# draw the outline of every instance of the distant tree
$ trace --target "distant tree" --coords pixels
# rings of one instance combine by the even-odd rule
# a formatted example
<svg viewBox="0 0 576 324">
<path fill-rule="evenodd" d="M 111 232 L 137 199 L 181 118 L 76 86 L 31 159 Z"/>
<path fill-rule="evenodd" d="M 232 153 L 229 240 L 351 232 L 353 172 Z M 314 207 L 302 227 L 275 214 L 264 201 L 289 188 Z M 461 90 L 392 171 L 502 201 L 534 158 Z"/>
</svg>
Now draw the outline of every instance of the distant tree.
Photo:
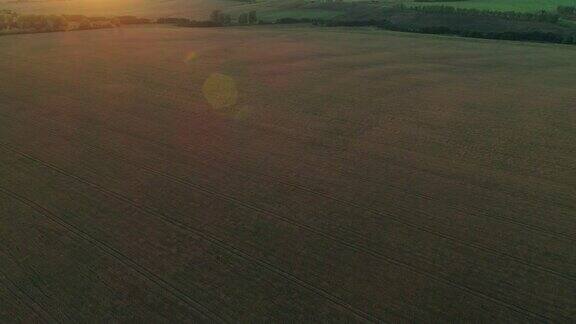
<svg viewBox="0 0 576 324">
<path fill-rule="evenodd" d="M 6 10 L 0 10 L 0 30 L 5 29 L 10 30 L 15 29 L 14 33 L 25 32 L 43 32 L 60 31 L 84 29 L 105 28 L 114 27 L 113 21 L 118 21 L 118 18 L 92 17 L 88 17 L 80 15 L 20 15 L 15 12 Z M 133 20 L 139 23 L 144 22 L 148 20 L 132 17 L 128 20 Z"/>
<path fill-rule="evenodd" d="M 215 23 L 222 23 L 223 21 L 223 15 L 221 11 L 219 10 L 213 10 L 210 16 L 210 20 Z"/>
<path fill-rule="evenodd" d="M 186 18 L 180 18 L 171 17 L 167 18 L 158 18 L 156 21 L 156 23 L 161 24 L 169 24 L 182 25 L 186 25 L 190 23 L 190 19 Z"/>
<path fill-rule="evenodd" d="M 26 30 L 30 30 L 43 31 L 48 30 L 48 25 L 47 20 L 45 16 L 35 15 L 21 15 L 17 17 L 17 25 L 19 29 Z"/>
<path fill-rule="evenodd" d="M 72 22 L 81 22 L 89 18 L 83 15 L 65 15 L 63 16 L 67 21 Z M 129 16 L 125 16 L 123 17 L 118 17 L 118 19 L 125 18 L 136 18 L 134 17 Z"/>
<path fill-rule="evenodd" d="M 226 25 L 230 25 L 232 23 L 232 19 L 230 14 L 225 14 L 223 20 L 223 24 Z"/>
<path fill-rule="evenodd" d="M 142 18 L 138 18 L 133 16 L 120 16 L 115 18 L 115 19 L 117 23 L 122 25 L 139 24 L 147 24 L 151 22 L 149 19 Z M 89 20 L 86 18 L 80 22 L 84 23 L 84 21 Z"/>
<path fill-rule="evenodd" d="M 52 15 L 47 17 L 47 19 L 48 29 L 54 31 L 61 31 L 66 29 L 67 25 L 67 23 L 65 19 L 61 16 Z"/>
<path fill-rule="evenodd" d="M 8 11 L 0 11 L 0 30 L 4 29 L 8 29 L 11 27 L 13 20 L 14 19 L 12 14 Z"/>
<path fill-rule="evenodd" d="M 248 24 L 248 15 L 245 13 L 241 13 L 238 18 L 238 23 L 242 25 L 244 25 Z"/>
<path fill-rule="evenodd" d="M 560 6 L 556 8 L 559 15 L 565 18 L 573 19 L 576 18 L 576 7 L 570 6 Z"/>
<path fill-rule="evenodd" d="M 256 24 L 258 21 L 256 11 L 250 11 L 248 15 L 248 24 Z"/>
</svg>

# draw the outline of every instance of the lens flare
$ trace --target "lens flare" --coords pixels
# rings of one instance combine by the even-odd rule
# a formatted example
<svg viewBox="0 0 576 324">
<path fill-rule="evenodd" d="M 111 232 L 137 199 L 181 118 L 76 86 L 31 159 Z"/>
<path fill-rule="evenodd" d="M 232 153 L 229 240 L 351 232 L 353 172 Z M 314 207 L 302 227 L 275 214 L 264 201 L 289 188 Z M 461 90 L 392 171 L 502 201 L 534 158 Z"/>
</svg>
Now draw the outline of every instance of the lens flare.
<svg viewBox="0 0 576 324">
<path fill-rule="evenodd" d="M 234 79 L 226 75 L 218 73 L 212 73 L 207 79 L 204 84 L 202 89 L 205 98 L 213 108 L 218 109 L 234 106 L 237 102 L 238 92 Z"/>
<path fill-rule="evenodd" d="M 191 52 L 187 54 L 184 60 L 184 62 L 188 64 L 192 62 L 197 59 L 197 55 L 196 52 Z"/>
</svg>

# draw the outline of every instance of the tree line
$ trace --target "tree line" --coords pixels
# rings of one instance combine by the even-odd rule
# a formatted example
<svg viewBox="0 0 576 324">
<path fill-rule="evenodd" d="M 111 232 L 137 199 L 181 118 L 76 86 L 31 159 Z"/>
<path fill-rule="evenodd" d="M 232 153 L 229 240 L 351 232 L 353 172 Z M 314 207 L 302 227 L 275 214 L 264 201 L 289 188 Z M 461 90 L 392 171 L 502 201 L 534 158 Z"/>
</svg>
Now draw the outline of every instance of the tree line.
<svg viewBox="0 0 576 324">
<path fill-rule="evenodd" d="M 240 14 L 235 22 L 231 15 L 224 13 L 220 10 L 213 10 L 208 20 L 203 20 L 199 21 L 186 18 L 159 18 L 156 22 L 160 24 L 172 24 L 183 27 L 219 27 L 235 25 L 248 25 L 261 24 L 262 22 L 258 19 L 256 10 Z"/>
<path fill-rule="evenodd" d="M 483 17 L 495 17 L 510 20 L 544 22 L 555 23 L 559 22 L 560 14 L 546 11 L 529 12 L 502 11 L 481 9 L 465 8 L 459 8 L 443 5 L 419 6 L 407 6 L 403 4 L 400 4 L 393 7 L 394 10 L 414 11 L 432 14 L 447 14 L 464 16 Z"/>
<path fill-rule="evenodd" d="M 32 32 L 41 32 L 62 31 L 87 29 L 108 28 L 126 24 L 137 24 L 151 22 L 148 20 L 130 16 L 123 16 L 111 18 L 103 17 L 90 17 L 82 15 L 36 15 L 28 14 L 24 15 L 8 10 L 0 10 L 0 31 L 7 33 Z"/>
<path fill-rule="evenodd" d="M 539 31 L 535 30 L 529 31 L 504 31 L 500 32 L 472 30 L 461 29 L 456 27 L 438 26 L 416 27 L 410 27 L 398 26 L 388 22 L 384 22 L 375 27 L 377 28 L 395 31 L 431 34 L 452 35 L 464 37 L 488 39 L 539 42 L 576 45 L 576 33 L 563 33 L 547 31 Z"/>
<path fill-rule="evenodd" d="M 572 19 L 576 19 L 576 7 L 574 6 L 558 6 L 557 9 L 557 13 L 563 18 Z"/>
</svg>

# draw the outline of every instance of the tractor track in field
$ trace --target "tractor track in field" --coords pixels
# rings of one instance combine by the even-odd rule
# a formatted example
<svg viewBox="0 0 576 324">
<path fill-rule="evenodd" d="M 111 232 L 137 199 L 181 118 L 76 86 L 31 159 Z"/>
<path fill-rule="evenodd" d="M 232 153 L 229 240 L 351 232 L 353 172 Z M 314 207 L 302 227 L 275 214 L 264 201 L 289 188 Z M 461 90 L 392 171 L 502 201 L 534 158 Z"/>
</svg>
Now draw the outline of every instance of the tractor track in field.
<svg viewBox="0 0 576 324">
<path fill-rule="evenodd" d="M 520 263 L 533 268 L 561 277 L 565 279 L 571 280 L 575 280 L 575 278 L 571 276 L 566 276 L 566 275 L 551 269 L 530 263 L 528 263 L 516 257 L 497 251 L 493 249 L 480 246 L 471 245 L 470 243 L 466 243 L 456 238 L 451 240 L 455 242 L 455 243 L 483 249 L 488 252 L 494 253 L 498 253 L 498 255 L 505 256 L 511 258 Z M 432 231 L 432 234 L 438 236 L 438 233 Z M 453 282 L 455 285 L 461 285 L 457 282 Z M 419 225 L 414 225 L 421 229 Z M 445 239 L 450 239 L 448 235 Z M 405 222 L 403 221 L 400 223 L 405 224 Z M 381 213 L 377 212 L 381 217 Z M 447 281 L 452 282 L 448 278 Z M 149 170 L 148 170 L 148 172 L 154 172 Z M 159 175 L 163 175 L 160 172 Z M 470 289 L 473 291 L 475 289 Z"/>
<path fill-rule="evenodd" d="M 529 310 L 521 306 L 504 301 L 496 297 L 493 297 L 482 292 L 445 278 L 441 276 L 431 274 L 407 263 L 395 259 L 378 252 L 363 247 L 354 243 L 345 241 L 337 237 L 321 231 L 307 225 L 301 224 L 285 217 L 275 214 L 259 207 L 227 195 L 182 181 L 183 183 L 192 186 L 197 190 L 244 207 L 254 211 L 260 214 L 266 215 L 315 234 L 337 243 L 355 251 L 366 254 L 394 265 L 407 269 L 413 273 L 441 282 L 447 285 L 466 292 L 481 299 L 485 299 L 523 315 L 527 315 L 540 320 L 550 321 L 552 319 L 544 315 Z M 6 150 L 10 151 L 53 170 L 65 176 L 86 184 L 108 195 L 116 198 L 130 204 L 136 208 L 145 212 L 151 215 L 157 215 L 159 213 L 146 207 L 140 206 L 129 198 L 114 192 L 100 186 L 82 178 L 76 176 L 51 164 L 19 151 L 10 145 L 0 142 L 0 146 Z M 166 216 L 159 216 L 163 219 L 172 223 L 177 222 L 178 226 L 186 225 Z M 163 173 L 153 170 L 148 170 L 148 172 L 152 172 L 160 175 Z M 149 169 L 141 167 L 144 170 Z"/>
<path fill-rule="evenodd" d="M 52 314 L 43 308 L 43 307 L 24 291 L 9 279 L 9 277 L 0 269 L 0 283 L 4 283 L 6 288 L 15 298 L 19 300 L 43 321 L 47 323 L 51 322 L 60 323 L 64 322 L 60 321 Z"/>
<path fill-rule="evenodd" d="M 118 289 L 112 286 L 108 281 L 101 278 L 98 273 L 89 267 L 78 268 L 82 276 L 88 280 L 94 280 L 95 277 L 101 284 L 102 282 L 104 288 L 113 295 L 113 294 L 118 293 Z M 10 257 L 17 266 L 23 270 L 28 269 L 32 272 L 35 277 L 41 278 L 41 276 L 35 268 L 31 265 L 26 266 L 19 262 L 17 257 L 13 255 L 10 248 L 2 248 L 2 245 L 0 245 L 0 254 L 4 253 Z M 56 300 L 54 296 L 49 295 L 42 288 L 42 284 L 33 279 L 31 280 L 38 290 L 48 299 Z M 62 316 L 66 318 L 66 323 L 74 323 L 73 319 L 69 317 L 66 313 L 61 313 Z M 58 243 L 65 244 L 62 240 L 58 239 Z M 38 214 L 37 210 L 32 210 L 34 214 Z M 14 199 L 9 196 L 5 195 L 9 199 Z M 168 321 L 168 318 L 162 317 Z M 55 225 L 61 226 L 59 223 Z M 161 314 L 157 314 L 158 316 L 162 316 Z M 109 254 L 103 254 L 107 256 Z M 92 273 L 92 276 L 88 275 Z M 141 307 L 138 308 L 140 311 Z M 117 261 L 117 259 L 112 259 Z M 74 310 L 78 312 L 79 314 L 78 310 Z"/>
<path fill-rule="evenodd" d="M 174 102 L 187 103 L 187 100 L 181 98 L 173 95 L 167 96 L 165 91 L 158 91 L 157 87 L 165 90 L 178 89 L 187 93 L 192 89 L 183 87 L 178 82 L 172 82 L 169 84 L 152 80 L 141 74 L 138 68 L 127 69 L 125 66 L 122 74 L 132 78 L 132 81 L 137 81 L 141 84 L 150 84 L 154 86 L 152 87 L 147 86 L 147 91 L 154 93 L 156 97 L 164 99 L 168 98 Z M 152 68 L 163 75 L 167 75 L 174 76 L 174 79 L 179 79 L 178 71 L 169 70 L 154 66 L 148 68 Z M 107 76 L 107 72 L 103 72 L 100 70 L 92 70 L 91 80 L 102 80 L 95 77 L 94 75 L 99 75 L 105 79 Z M 43 66 L 48 73 L 57 75 L 59 71 L 50 67 L 54 64 L 48 64 L 51 62 L 44 62 Z M 0 54 L 5 56 L 9 56 L 20 61 L 27 60 L 33 64 L 37 62 L 29 59 L 8 54 Z M 106 66 L 107 61 L 96 55 L 89 55 L 93 59 L 98 59 L 101 66 Z M 363 127 L 365 125 L 360 122 L 347 120 L 347 124 L 352 124 Z M 368 138 L 364 139 L 374 144 L 378 144 L 380 143 L 372 141 Z M 571 161 L 567 161 L 563 166 L 571 166 Z M 59 63 L 64 64 L 70 63 L 64 59 L 63 61 L 59 61 Z M 499 152 L 510 158 L 511 156 L 503 152 Z M 301 142 L 301 138 L 291 137 Z M 559 162 L 555 160 L 556 166 L 560 166 Z M 52 57 L 52 59 L 62 59 L 59 57 Z M 164 108 L 174 108 L 172 107 L 168 107 L 164 106 Z M 402 150 L 407 150 L 403 148 L 398 148 Z M 252 126 L 259 126 L 257 125 L 249 125 Z"/>
<path fill-rule="evenodd" d="M 192 89 L 182 87 L 177 83 L 168 84 L 149 79 L 138 72 L 138 69 L 125 69 L 121 72 L 132 79 L 132 81 L 137 81 L 141 85 L 146 84 L 147 92 L 154 93 L 155 97 L 162 99 L 168 98 L 172 101 L 181 104 L 185 104 L 189 102 L 180 96 L 172 94 L 168 95 L 166 90 L 178 89 L 186 93 Z M 96 80 L 106 79 L 107 73 L 100 70 L 93 70 L 89 80 Z M 47 73 L 54 75 L 58 75 L 58 70 L 50 67 L 53 65 L 46 62 L 42 65 Z M 157 71 L 165 75 L 179 76 L 175 71 L 164 69 L 157 67 L 152 67 Z M 387 145 L 392 145 L 403 152 L 418 153 L 398 146 L 397 144 L 388 143 Z M 360 122 L 347 120 L 346 122 L 363 128 L 365 125 Z M 27 60 L 32 63 L 35 62 L 31 59 L 27 59 L 23 57 L 17 57 L 13 55 L 2 54 L 20 60 Z M 296 141 L 302 142 L 302 138 L 283 133 L 282 135 L 287 136 Z M 98 59 L 101 66 L 107 66 L 101 62 L 107 62 L 98 56 L 92 55 L 91 58 Z M 505 191 L 501 188 L 498 190 L 508 195 L 517 197 L 517 194 Z M 477 183 L 473 184 L 485 190 L 494 190 L 491 188 L 485 188 Z M 380 144 L 367 138 L 363 139 L 373 144 Z M 250 124 L 249 127 L 257 127 L 264 128 L 259 125 L 254 124 Z M 162 108 L 167 108 L 174 109 L 174 107 L 163 105 Z M 512 157 L 504 152 L 500 152 L 500 154 L 505 154 L 508 158 Z M 570 165 L 571 161 L 567 161 L 563 166 Z M 555 160 L 556 166 L 560 166 L 559 162 Z M 66 61 L 61 61 L 58 63 L 69 63 Z M 163 91 L 157 91 L 158 88 L 165 90 Z M 99 74 L 102 78 L 95 78 Z M 75 82 L 72 86 L 79 86 Z M 429 170 L 422 170 L 425 172 L 432 172 Z M 442 174 L 439 174 L 440 177 L 446 177 Z M 546 179 L 540 179 L 548 182 L 550 181 Z M 478 163 L 477 166 L 484 167 Z M 559 184 L 565 187 L 566 184 Z M 567 207 L 574 209 L 574 206 Z M 149 85 L 153 85 L 151 88 Z M 269 132 L 271 129 L 267 129 Z M 562 205 L 562 203 L 556 202 Z"/>
<path fill-rule="evenodd" d="M 481 219 L 487 217 L 499 221 L 523 227 L 531 231 L 548 235 L 557 239 L 565 239 L 575 243 L 576 239 L 573 235 L 552 231 L 539 226 L 518 221 L 513 218 L 494 215 L 483 215 L 483 216 L 463 210 L 447 202 L 443 202 L 444 205 L 448 206 L 454 210 L 460 212 L 464 212 L 468 215 Z M 119 131 L 112 128 L 108 127 L 98 120 L 92 120 L 92 126 L 98 123 L 102 124 L 101 128 L 125 134 L 143 141 L 147 141 L 173 150 L 174 149 L 171 145 L 148 138 L 142 138 L 139 136 L 129 133 L 124 130 Z M 299 186 L 288 181 L 280 179 L 281 177 L 261 173 L 257 176 L 275 179 L 279 182 L 296 188 Z M 344 204 L 353 205 L 355 203 L 309 189 L 307 191 L 321 194 L 326 197 Z M 412 192 L 406 192 L 412 195 L 419 197 L 423 199 L 430 200 L 430 197 L 420 194 Z M 372 184 L 374 181 L 360 177 L 356 177 L 364 182 Z M 392 161 L 387 161 L 395 166 L 406 167 Z M 228 168 L 239 170 L 239 169 L 228 164 Z M 429 170 L 416 169 L 423 172 L 429 173 Z M 430 173 L 436 176 L 443 177 L 443 175 L 441 174 Z M 381 214 L 382 213 L 376 210 L 372 210 L 371 213 L 377 212 Z M 80 100 L 75 98 L 67 98 L 71 100 Z M 400 190 L 406 190 L 403 188 L 397 188 Z M 294 138 L 290 138 L 294 140 L 299 140 Z M 188 151 L 186 147 L 184 151 Z M 60 123 L 58 121 L 53 122 Z M 304 187 L 300 186 L 301 189 Z"/>
<path fill-rule="evenodd" d="M 79 238 L 89 242 L 110 256 L 116 259 L 124 265 L 140 274 L 144 278 L 161 287 L 171 295 L 189 306 L 201 315 L 210 320 L 218 319 L 221 322 L 229 322 L 217 314 L 213 314 L 213 312 L 178 289 L 163 279 L 139 264 L 127 256 L 105 243 L 93 237 L 89 234 L 78 228 L 74 225 L 62 219 L 49 210 L 29 199 L 0 185 L 0 192 L 28 207 L 57 224 L 58 224 Z"/>
<path fill-rule="evenodd" d="M 53 296 L 48 295 L 48 293 L 43 289 L 41 284 L 35 279 L 34 279 L 28 275 L 28 271 L 32 272 L 34 276 L 40 278 L 40 276 L 36 270 L 32 267 L 28 266 L 24 266 L 18 259 L 9 249 L 5 247 L 0 243 L 0 255 L 5 254 L 8 258 L 12 260 L 17 267 L 22 270 L 26 277 L 30 277 L 30 280 L 35 288 L 48 300 L 53 300 Z M 63 313 L 59 313 L 59 316 L 64 317 L 69 324 L 72 320 L 67 314 Z"/>
<path fill-rule="evenodd" d="M 576 242 L 572 154 L 575 148 L 570 139 L 570 83 L 575 65 L 549 70 L 570 61 L 570 53 L 560 48 L 489 44 L 465 44 L 428 36 L 417 44 L 393 35 L 385 39 L 361 33 L 342 42 L 339 34 L 289 29 L 220 33 L 186 30 L 124 29 L 119 32 L 97 31 L 78 34 L 1 39 L 6 51 L 0 54 L 0 162 L 0 204 L 5 203 L 7 237 L 0 240 L 0 258 L 7 266 L 0 275 L 0 298 L 9 305 L 0 318 L 36 319 L 33 302 L 19 291 L 12 302 L 11 282 L 61 321 L 63 312 L 77 318 L 103 317 L 110 308 L 133 300 L 135 306 L 115 314 L 127 316 L 161 311 L 167 317 L 215 320 L 213 313 L 227 320 L 256 306 L 257 315 L 318 318 L 366 319 L 309 290 L 318 287 L 359 312 L 389 320 L 429 321 L 454 318 L 536 322 L 566 321 L 575 317 L 576 253 L 569 247 Z M 238 93 L 237 105 L 224 109 L 210 106 L 202 83 L 215 72 L 230 76 Z M 203 314 L 130 265 L 131 261 L 167 282 L 203 307 Z M 85 291 L 95 307 L 84 307 L 74 301 L 76 280 L 98 289 Z M 86 278 L 116 283 L 119 296 Z M 34 279 L 56 300 L 48 300 L 33 284 Z M 308 288 L 275 269 L 306 280 Z M 52 277 L 53 265 L 71 270 Z M 521 54 L 527 54 L 527 61 L 517 62 Z M 30 269 L 47 276 L 39 279 Z M 112 295 L 113 304 L 101 300 Z"/>
<path fill-rule="evenodd" d="M 489 215 L 478 215 L 475 213 L 471 213 L 468 211 L 464 211 L 450 203 L 446 202 L 441 202 L 456 211 L 464 212 L 468 215 L 482 219 L 486 217 L 507 223 L 523 227 L 534 232 L 540 232 L 556 238 L 564 238 L 574 242 L 576 241 L 576 237 L 568 234 L 551 231 L 538 225 L 528 224 L 509 217 L 487 214 Z M 139 136 L 122 131 L 122 132 L 145 141 L 147 141 L 172 149 L 170 145 L 150 139 L 144 139 Z M 436 173 L 428 169 L 414 168 L 417 170 L 422 172 L 431 174 L 438 177 L 445 178 L 445 175 Z M 282 133 L 285 137 L 289 137 L 292 141 L 308 143 L 306 140 L 292 135 L 292 136 Z M 405 168 L 407 167 L 386 157 L 387 162 L 398 167 Z M 410 192 L 409 194 L 428 200 L 430 199 L 429 197 L 418 193 Z M 475 182 L 471 184 L 483 190 L 493 191 L 491 189 L 485 188 Z M 66 99 L 80 102 L 82 99 L 68 96 L 64 96 Z M 519 198 L 518 195 L 505 191 L 498 191 L 500 192 L 513 197 Z M 261 128 L 267 131 L 272 131 L 263 126 L 250 124 L 247 126 Z M 264 177 L 280 179 L 280 177 L 263 174 L 260 174 L 261 178 L 263 175 Z M 558 205 L 572 209 L 575 208 L 572 206 L 567 206 L 559 202 L 554 202 Z M 374 183 L 369 179 L 355 177 L 367 183 Z M 344 200 L 334 197 L 334 199 L 346 204 L 353 204 L 353 202 L 345 202 Z M 450 177 L 448 178 L 452 181 L 456 181 L 461 182 L 461 180 Z M 122 113 L 133 118 L 134 116 L 122 111 L 118 113 Z M 161 108 L 174 108 L 169 105 L 163 106 Z M 284 180 L 284 184 L 294 186 Z M 91 120 L 97 122 L 102 123 L 100 120 Z M 525 197 L 520 197 L 524 200 L 528 199 Z M 104 129 L 109 129 L 105 124 Z M 399 188 L 399 190 L 406 190 L 403 188 Z M 405 151 L 405 149 L 399 148 L 400 150 Z"/>
<path fill-rule="evenodd" d="M 20 320 L 21 322 L 24 320 L 20 317 L 14 317 L 14 315 L 19 316 L 9 312 L 15 308 L 8 309 L 9 305 L 18 307 L 19 306 L 26 309 L 29 320 L 33 315 L 36 322 L 34 323 L 48 323 L 47 321 L 40 317 L 38 313 L 31 309 L 30 306 L 23 302 L 6 286 L 0 281 L 0 304 L 4 308 L 0 314 L 0 320 L 4 319 L 8 319 L 12 321 Z"/>
<path fill-rule="evenodd" d="M 147 91 L 158 98 L 164 99 L 168 98 L 172 101 L 181 104 L 187 103 L 187 100 L 181 98 L 173 94 L 167 95 L 166 90 L 177 89 L 187 92 L 191 90 L 177 85 L 170 84 L 169 86 L 163 83 L 154 80 L 150 80 L 138 73 L 138 70 L 130 69 L 131 70 L 124 69 L 123 74 L 142 84 L 146 83 L 158 86 L 165 91 L 159 91 L 154 87 L 147 86 Z M 99 74 L 106 79 L 106 73 L 99 70 L 92 71 L 90 80 L 99 80 L 94 76 Z M 57 75 L 58 71 L 51 67 L 51 64 L 44 64 L 43 66 L 48 73 L 53 75 Z M 417 170 L 432 174 L 439 177 L 446 178 L 445 174 L 439 174 L 427 169 L 416 168 Z M 165 75 L 167 74 L 176 75 L 173 71 L 168 70 L 157 67 L 153 68 Z M 415 154 L 419 153 L 400 147 L 396 144 L 392 145 L 402 152 L 407 152 Z M 473 185 L 484 190 L 493 191 L 493 188 L 488 188 L 474 181 Z M 507 195 L 518 197 L 518 193 L 512 193 L 500 188 L 498 191 Z M 302 138 L 282 133 L 282 135 L 287 136 L 296 141 L 302 142 Z M 574 210 L 574 205 L 567 206 L 562 202 L 556 201 L 555 203 Z M 347 121 L 348 124 L 354 124 L 358 126 L 364 126 L 363 124 L 351 121 Z M 398 165 L 396 161 L 392 161 L 387 157 L 388 162 L 402 167 L 402 165 Z M 92 55 L 91 58 L 97 58 L 101 63 L 104 62 L 100 57 Z M 261 125 L 251 124 L 248 126 L 263 128 Z M 373 144 L 380 144 L 368 139 L 364 139 Z M 161 107 L 173 109 L 174 107 L 164 105 Z M 453 177 L 448 177 L 453 181 L 461 181 Z M 534 199 L 534 197 L 524 197 L 523 195 L 522 199 Z M 21 60 L 24 58 L 20 58 L 9 55 L 7 55 Z M 80 99 L 68 97 L 68 99 L 82 100 Z M 61 63 L 67 63 L 65 60 Z M 77 86 L 76 83 L 71 86 Z M 272 129 L 266 129 L 268 132 Z M 481 164 L 477 166 L 482 168 Z M 563 187 L 567 184 L 561 184 Z M 388 143 L 389 147 L 392 144 Z M 495 216 L 488 216 L 495 218 Z M 32 61 L 30 58 L 28 61 Z M 365 154 L 368 152 L 362 152 Z"/>
<path fill-rule="evenodd" d="M 457 238 L 451 236 L 447 236 L 441 233 L 434 231 L 430 231 L 423 229 L 420 225 L 405 223 L 406 221 L 396 220 L 407 226 L 415 228 L 419 230 L 425 231 L 437 236 L 454 241 L 458 244 L 466 245 L 494 253 L 511 258 L 528 266 L 535 267 L 540 267 L 540 270 L 546 271 L 553 274 L 562 276 L 567 279 L 574 280 L 574 277 L 567 277 L 562 274 L 546 268 L 529 263 L 527 263 L 518 258 L 501 252 L 496 250 L 479 245 L 469 243 L 465 243 Z M 259 174 L 260 177 L 266 177 L 274 179 L 278 182 L 282 183 L 286 185 L 306 191 L 312 194 L 318 195 L 345 204 L 368 211 L 378 216 L 384 216 L 390 219 L 390 215 L 384 214 L 381 211 L 368 209 L 352 202 L 346 201 L 312 189 L 292 183 L 286 182 L 281 178 L 263 174 Z M 514 224 L 526 227 L 534 231 L 540 232 L 545 234 L 552 235 L 565 236 L 564 238 L 574 241 L 572 237 L 565 234 L 551 232 L 539 227 L 518 222 Z M 164 143 L 158 142 L 156 143 L 171 148 L 171 146 Z M 159 175 L 163 175 L 160 171 Z M 148 172 L 152 172 L 150 169 Z"/>
<path fill-rule="evenodd" d="M 157 211 L 140 205 L 129 198 L 115 192 L 102 187 L 97 184 L 71 174 L 51 164 L 21 152 L 13 150 L 10 148 L 8 150 L 13 152 L 34 162 L 45 166 L 60 174 L 89 186 L 105 195 L 128 204 L 137 210 L 164 221 L 183 230 L 193 233 L 193 234 L 214 244 L 220 248 L 242 259 L 253 263 L 302 287 L 323 297 L 338 306 L 349 311 L 358 317 L 370 322 L 383 322 L 383 320 L 366 312 L 359 310 L 323 289 L 316 287 L 297 277 L 279 268 L 268 262 L 252 256 L 245 252 L 231 246 L 214 236 L 201 231 L 177 220 L 164 215 Z M 25 204 L 30 207 L 37 206 L 55 216 L 53 213 L 38 205 L 32 201 L 18 195 L 29 203 Z M 99 241 L 71 224 L 69 225 L 75 229 L 90 237 L 87 241 L 95 240 L 102 244 L 107 246 L 106 243 Z M 120 252 L 114 251 L 123 256 L 136 265 L 138 264 Z M 0 142 L 0 147 L 6 149 L 10 146 Z M 0 186 L 0 191 L 8 194 L 6 189 Z M 399 314 L 393 314 L 398 317 L 404 317 Z M 152 272 L 146 269 L 146 272 L 153 274 Z M 69 223 L 62 220 L 65 224 Z"/>
<path fill-rule="evenodd" d="M 451 235 L 439 232 L 429 227 L 416 224 L 402 220 L 390 213 L 385 213 L 379 210 L 372 208 L 368 208 L 356 203 L 346 200 L 303 186 L 291 182 L 282 177 L 274 176 L 253 171 L 249 171 L 250 175 L 255 175 L 262 179 L 271 179 L 284 185 L 303 191 L 352 207 L 368 212 L 375 216 L 386 218 L 404 226 L 436 236 L 449 241 L 453 244 L 465 246 L 478 249 L 491 254 L 506 257 L 523 265 L 572 281 L 576 281 L 576 277 L 562 273 L 544 266 L 528 262 L 511 254 L 489 247 L 480 244 L 467 242 Z M 532 225 L 519 222 L 514 222 L 508 218 L 494 217 L 490 217 L 506 222 L 523 227 L 527 230 L 556 239 L 565 240 L 571 243 L 576 242 L 572 236 L 547 230 L 547 229 Z M 175 148 L 167 144 L 150 139 L 141 139 L 172 150 Z M 143 167 L 130 162 L 125 158 L 113 152 L 117 159 L 125 161 L 138 168 L 142 169 Z M 247 172 L 224 162 L 223 162 L 229 169 L 242 172 Z M 105 150 L 100 147 L 87 144 L 84 146 L 99 150 Z M 57 128 L 52 128 L 52 132 L 56 137 L 65 137 L 54 130 Z M 99 128 L 114 132 L 117 131 L 104 125 Z M 157 174 L 174 178 L 174 176 L 161 172 Z M 362 234 L 348 228 L 346 231 L 358 234 Z M 60 122 L 46 118 L 51 122 L 61 124 Z M 200 160 L 199 160 L 199 163 L 214 165 Z M 424 199 L 430 198 L 417 195 Z M 481 216 L 470 214 L 471 215 L 480 218 Z M 179 179 L 180 184 L 185 180 Z M 367 178 L 361 180 L 368 182 Z M 151 170 L 155 172 L 160 172 L 153 169 Z M 458 211 L 465 212 L 459 209 L 456 209 Z M 148 168 L 147 172 L 152 172 Z M 128 134 L 123 131 L 122 134 Z"/>
</svg>

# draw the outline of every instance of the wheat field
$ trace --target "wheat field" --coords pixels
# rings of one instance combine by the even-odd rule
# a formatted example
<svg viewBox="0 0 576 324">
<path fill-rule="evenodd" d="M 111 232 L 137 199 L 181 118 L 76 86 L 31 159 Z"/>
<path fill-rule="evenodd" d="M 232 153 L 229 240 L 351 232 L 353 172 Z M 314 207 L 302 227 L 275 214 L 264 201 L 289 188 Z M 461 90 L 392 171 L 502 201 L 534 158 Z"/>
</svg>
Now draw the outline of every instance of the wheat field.
<svg viewBox="0 0 576 324">
<path fill-rule="evenodd" d="M 576 319 L 576 218 L 576 116 L 574 94 L 576 75 L 575 48 L 564 46 L 452 38 L 378 31 L 287 27 L 259 27 L 202 29 L 146 26 L 103 30 L 9 36 L 0 39 L 0 321 L 207 321 L 230 322 L 268 321 L 397 322 L 568 322 Z"/>
</svg>

